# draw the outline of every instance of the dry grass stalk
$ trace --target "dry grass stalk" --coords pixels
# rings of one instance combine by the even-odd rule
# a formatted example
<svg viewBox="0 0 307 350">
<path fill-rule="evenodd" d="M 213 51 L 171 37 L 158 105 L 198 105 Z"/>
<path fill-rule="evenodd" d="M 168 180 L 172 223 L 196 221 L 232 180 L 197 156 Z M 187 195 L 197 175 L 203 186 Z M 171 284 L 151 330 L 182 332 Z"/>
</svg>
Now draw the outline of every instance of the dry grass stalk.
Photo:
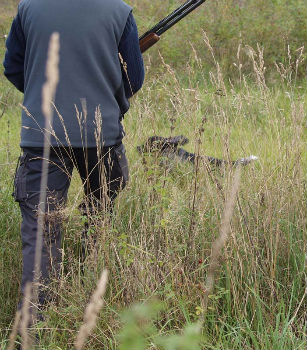
<svg viewBox="0 0 307 350">
<path fill-rule="evenodd" d="M 9 342 L 8 345 L 7 350 L 13 350 L 15 347 L 15 341 L 17 337 L 18 331 L 19 326 L 21 318 L 21 311 L 17 311 L 15 316 L 14 323 L 12 329 L 12 331 L 9 338 Z"/>
<path fill-rule="evenodd" d="M 27 350 L 31 348 L 31 339 L 28 330 L 29 325 L 31 321 L 30 305 L 31 299 L 31 291 L 32 287 L 31 283 L 27 283 L 25 290 L 25 293 L 22 306 L 21 315 L 20 330 L 22 341 L 22 348 L 23 350 Z"/>
<path fill-rule="evenodd" d="M 40 188 L 40 195 L 38 213 L 38 226 L 36 243 L 35 258 L 34 283 L 33 290 L 34 303 L 38 302 L 38 283 L 41 271 L 41 260 L 43 241 L 43 234 L 45 223 L 45 216 L 47 192 L 46 193 L 48 176 L 48 161 L 50 154 L 50 144 L 53 116 L 53 108 L 52 101 L 54 100 L 57 86 L 59 79 L 59 71 L 58 67 L 59 63 L 59 54 L 60 46 L 58 33 L 53 33 L 51 37 L 49 45 L 48 58 L 46 66 L 46 76 L 47 80 L 42 89 L 42 108 L 45 118 L 44 148 L 41 183 Z M 34 321 L 36 317 L 35 311 L 33 315 Z"/>
<path fill-rule="evenodd" d="M 31 301 L 31 293 L 32 285 L 31 283 L 27 283 L 23 300 L 22 309 L 16 312 L 15 318 L 12 330 L 9 340 L 8 350 L 13 350 L 15 347 L 15 341 L 17 337 L 18 331 L 19 329 L 21 334 L 22 342 L 22 349 L 24 350 L 31 349 L 32 343 L 30 335 L 28 331 L 28 328 L 31 321 L 30 305 Z"/>
<path fill-rule="evenodd" d="M 104 270 L 98 283 L 95 291 L 92 296 L 90 301 L 86 308 L 84 316 L 84 322 L 80 329 L 77 337 L 75 343 L 75 350 L 79 350 L 83 349 L 85 343 L 88 337 L 93 330 L 96 324 L 99 313 L 104 304 L 103 297 L 105 293 L 108 279 L 108 271 Z"/>
<path fill-rule="evenodd" d="M 52 122 L 53 113 L 53 109 L 52 102 L 54 99 L 58 82 L 59 82 L 59 72 L 58 68 L 59 62 L 59 58 L 60 42 L 59 33 L 53 33 L 51 37 L 49 45 L 48 58 L 46 68 L 46 76 L 47 80 L 43 87 L 42 94 L 43 97 L 42 102 L 42 111 L 46 118 L 46 124 Z"/>
<path fill-rule="evenodd" d="M 291 326 L 295 320 L 298 314 L 298 313 L 302 306 L 305 299 L 306 299 L 307 295 L 307 274 L 305 273 L 304 272 L 305 278 L 305 289 L 302 297 L 293 315 L 288 324 L 288 326 Z M 305 256 L 305 265 L 304 263 L 305 269 L 304 269 L 306 272 L 307 264 L 307 253 Z M 306 321 L 307 323 L 307 320 Z"/>
<path fill-rule="evenodd" d="M 225 205 L 225 208 L 221 225 L 219 237 L 217 238 L 212 247 L 212 252 L 205 287 L 205 297 L 203 302 L 204 306 L 202 310 L 207 311 L 208 299 L 209 295 L 213 292 L 215 276 L 219 265 L 219 260 L 222 250 L 226 243 L 230 232 L 231 227 L 230 225 L 233 214 L 236 201 L 237 194 L 239 189 L 241 173 L 241 167 L 239 166 L 236 170 L 233 181 L 230 193 Z"/>
<path fill-rule="evenodd" d="M 127 64 L 124 60 L 121 54 L 119 52 L 119 59 L 121 64 L 124 71 L 129 84 L 129 87 L 131 91 L 132 95 L 134 94 L 130 80 L 128 73 L 128 69 Z"/>
<path fill-rule="evenodd" d="M 189 227 L 189 232 L 188 245 L 190 251 L 194 252 L 195 250 L 195 219 L 197 208 L 197 194 L 199 185 L 200 161 L 201 160 L 200 151 L 202 141 L 202 137 L 204 132 L 204 126 L 205 120 L 203 119 L 200 127 L 198 131 L 198 137 L 196 141 L 195 149 L 195 153 L 196 157 L 194 171 L 194 179 L 191 191 L 192 193 L 191 211 L 191 215 Z"/>
</svg>

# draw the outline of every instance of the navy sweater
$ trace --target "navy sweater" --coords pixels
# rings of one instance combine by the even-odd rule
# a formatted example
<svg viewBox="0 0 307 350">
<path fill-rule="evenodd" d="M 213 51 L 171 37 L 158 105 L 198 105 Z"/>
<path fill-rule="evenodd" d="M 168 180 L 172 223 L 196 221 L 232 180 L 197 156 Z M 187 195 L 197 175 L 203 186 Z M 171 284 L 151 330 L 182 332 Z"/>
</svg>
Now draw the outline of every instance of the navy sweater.
<svg viewBox="0 0 307 350">
<path fill-rule="evenodd" d="M 132 13 L 132 8 L 122 0 L 21 0 L 18 9 L 18 13 L 14 21 L 7 42 L 7 50 L 4 64 L 6 77 L 20 90 L 24 92 L 20 147 L 43 147 L 46 134 L 45 125 L 46 121 L 42 109 L 42 87 L 45 81 L 45 73 L 49 39 L 53 32 L 60 33 L 60 53 L 59 70 L 60 78 L 54 99 L 55 111 L 51 127 L 50 145 L 54 147 L 97 147 L 98 143 L 105 146 L 111 146 L 119 143 L 124 135 L 122 120 L 129 107 L 128 98 L 141 88 L 144 78 L 144 67 L 139 45 L 137 29 Z M 119 51 L 127 66 L 129 79 L 121 66 L 118 55 Z"/>
<path fill-rule="evenodd" d="M 145 75 L 143 60 L 138 44 L 138 32 L 136 23 L 132 11 L 128 18 L 119 46 L 119 52 L 127 66 L 127 74 L 123 69 L 123 79 L 127 98 L 131 98 L 142 86 L 144 81 Z M 25 56 L 26 42 L 21 25 L 18 13 L 13 21 L 11 29 L 6 42 L 7 50 L 3 64 L 5 69 L 4 74 L 7 78 L 19 91 L 24 92 L 24 60 Z"/>
</svg>

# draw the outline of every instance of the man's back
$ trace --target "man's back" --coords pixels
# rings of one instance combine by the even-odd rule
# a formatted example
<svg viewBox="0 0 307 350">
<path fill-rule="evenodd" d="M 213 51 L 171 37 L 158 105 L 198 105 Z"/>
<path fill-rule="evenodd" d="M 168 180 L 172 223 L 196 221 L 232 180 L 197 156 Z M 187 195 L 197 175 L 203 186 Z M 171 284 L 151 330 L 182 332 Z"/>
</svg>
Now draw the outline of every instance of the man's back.
<svg viewBox="0 0 307 350">
<path fill-rule="evenodd" d="M 21 288 L 23 294 L 27 284 L 33 282 L 36 267 L 41 273 L 40 285 L 49 283 L 51 270 L 59 275 L 61 259 L 61 227 L 58 212 L 66 202 L 73 169 L 77 168 L 83 184 L 85 197 L 82 215 L 89 214 L 83 237 L 84 247 L 89 236 L 87 231 L 91 213 L 100 212 L 102 208 L 111 209 L 118 192 L 123 188 L 128 180 L 128 164 L 122 139 L 123 133 L 120 120 L 129 107 L 128 99 L 140 89 L 144 81 L 144 66 L 139 44 L 137 27 L 129 6 L 120 0 L 22 0 L 6 42 L 6 52 L 4 62 L 4 73 L 8 80 L 19 90 L 24 93 L 24 105 L 32 115 L 23 114 L 21 147 L 23 151 L 14 181 L 14 198 L 20 205 L 22 216 L 21 232 L 23 253 L 23 268 Z M 46 60 L 50 37 L 53 32 L 60 33 L 60 81 L 57 87 L 55 105 L 62 117 L 55 113 L 52 134 L 52 146 L 72 146 L 72 149 L 55 147 L 51 149 L 47 160 L 43 146 L 45 121 L 41 111 L 41 102 L 42 87 L 45 81 Z M 95 120 L 95 111 L 101 109 L 103 138 L 96 142 L 100 120 Z M 39 288 L 39 303 L 44 306 L 48 298 L 43 288 Z M 45 208 L 44 225 L 44 233 L 40 232 L 38 219 L 42 213 L 41 208 Z M 128 65 L 127 78 L 122 72 L 118 52 Z M 41 240 L 43 245 L 37 249 L 37 238 L 42 234 L 46 239 Z M 35 254 L 41 254 L 42 259 L 40 265 L 34 262 Z M 47 190 L 40 185 L 47 174 Z M 44 166 L 45 160 L 49 162 L 46 174 Z M 46 200 L 41 200 L 41 194 L 46 195 Z M 87 249 L 82 249 L 83 257 Z M 48 220 L 52 217 L 58 220 Z M 36 208 L 40 208 L 39 215 Z"/>
<path fill-rule="evenodd" d="M 83 141 L 87 138 L 87 147 L 96 147 L 94 132 L 95 110 L 99 107 L 102 115 L 103 141 L 104 145 L 110 145 L 118 143 L 121 139 L 122 133 L 120 122 L 121 115 L 127 111 L 129 105 L 125 96 L 120 63 L 118 57 L 118 46 L 131 8 L 121 0 L 24 0 L 20 3 L 19 10 L 20 23 L 26 40 L 25 61 L 24 105 L 29 111 L 33 118 L 23 113 L 23 123 L 21 147 L 41 147 L 43 143 L 43 133 L 37 130 L 44 127 L 44 120 L 41 110 L 41 89 L 45 79 L 45 70 L 49 38 L 53 32 L 58 32 L 60 36 L 60 82 L 58 86 L 55 102 L 56 107 L 64 120 L 64 128 L 60 118 L 55 116 L 53 127 L 56 135 L 52 140 L 52 146 L 61 146 L 84 147 Z M 81 100 L 86 101 L 87 109 L 87 116 L 80 126 L 76 114 L 76 108 L 81 112 Z M 65 126 L 69 137 L 69 142 L 65 136 Z M 81 138 L 80 129 L 83 129 Z"/>
</svg>

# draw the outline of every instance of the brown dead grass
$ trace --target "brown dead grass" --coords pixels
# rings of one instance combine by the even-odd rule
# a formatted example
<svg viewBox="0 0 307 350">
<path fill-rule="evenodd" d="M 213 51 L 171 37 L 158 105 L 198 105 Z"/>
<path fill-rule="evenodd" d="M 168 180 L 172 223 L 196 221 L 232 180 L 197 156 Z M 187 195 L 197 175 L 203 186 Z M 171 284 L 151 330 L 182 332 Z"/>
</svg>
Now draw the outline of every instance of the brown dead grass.
<svg viewBox="0 0 307 350">
<path fill-rule="evenodd" d="M 4 30 L 5 26 L 7 26 L 8 22 L 9 21 L 13 18 L 16 12 L 18 3 L 19 3 L 19 0 L 1 0 L 0 5 L 0 30 Z"/>
</svg>

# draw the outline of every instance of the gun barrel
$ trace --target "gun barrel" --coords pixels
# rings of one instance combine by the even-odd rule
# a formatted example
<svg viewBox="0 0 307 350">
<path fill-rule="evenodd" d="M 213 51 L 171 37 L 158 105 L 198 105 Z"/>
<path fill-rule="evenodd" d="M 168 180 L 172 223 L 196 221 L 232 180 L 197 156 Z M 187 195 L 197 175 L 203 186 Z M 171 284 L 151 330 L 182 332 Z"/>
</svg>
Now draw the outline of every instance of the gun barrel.
<svg viewBox="0 0 307 350">
<path fill-rule="evenodd" d="M 195 2 L 194 3 L 179 14 L 173 18 L 167 23 L 157 31 L 157 35 L 161 35 L 172 27 L 188 15 L 206 1 L 207 0 L 199 0 Z"/>
<path fill-rule="evenodd" d="M 139 38 L 139 41 L 143 39 L 148 35 L 152 33 L 154 33 L 158 35 L 162 34 L 173 26 L 207 0 L 188 0 L 182 5 L 174 11 L 169 15 L 163 19 L 157 24 Z"/>
</svg>

